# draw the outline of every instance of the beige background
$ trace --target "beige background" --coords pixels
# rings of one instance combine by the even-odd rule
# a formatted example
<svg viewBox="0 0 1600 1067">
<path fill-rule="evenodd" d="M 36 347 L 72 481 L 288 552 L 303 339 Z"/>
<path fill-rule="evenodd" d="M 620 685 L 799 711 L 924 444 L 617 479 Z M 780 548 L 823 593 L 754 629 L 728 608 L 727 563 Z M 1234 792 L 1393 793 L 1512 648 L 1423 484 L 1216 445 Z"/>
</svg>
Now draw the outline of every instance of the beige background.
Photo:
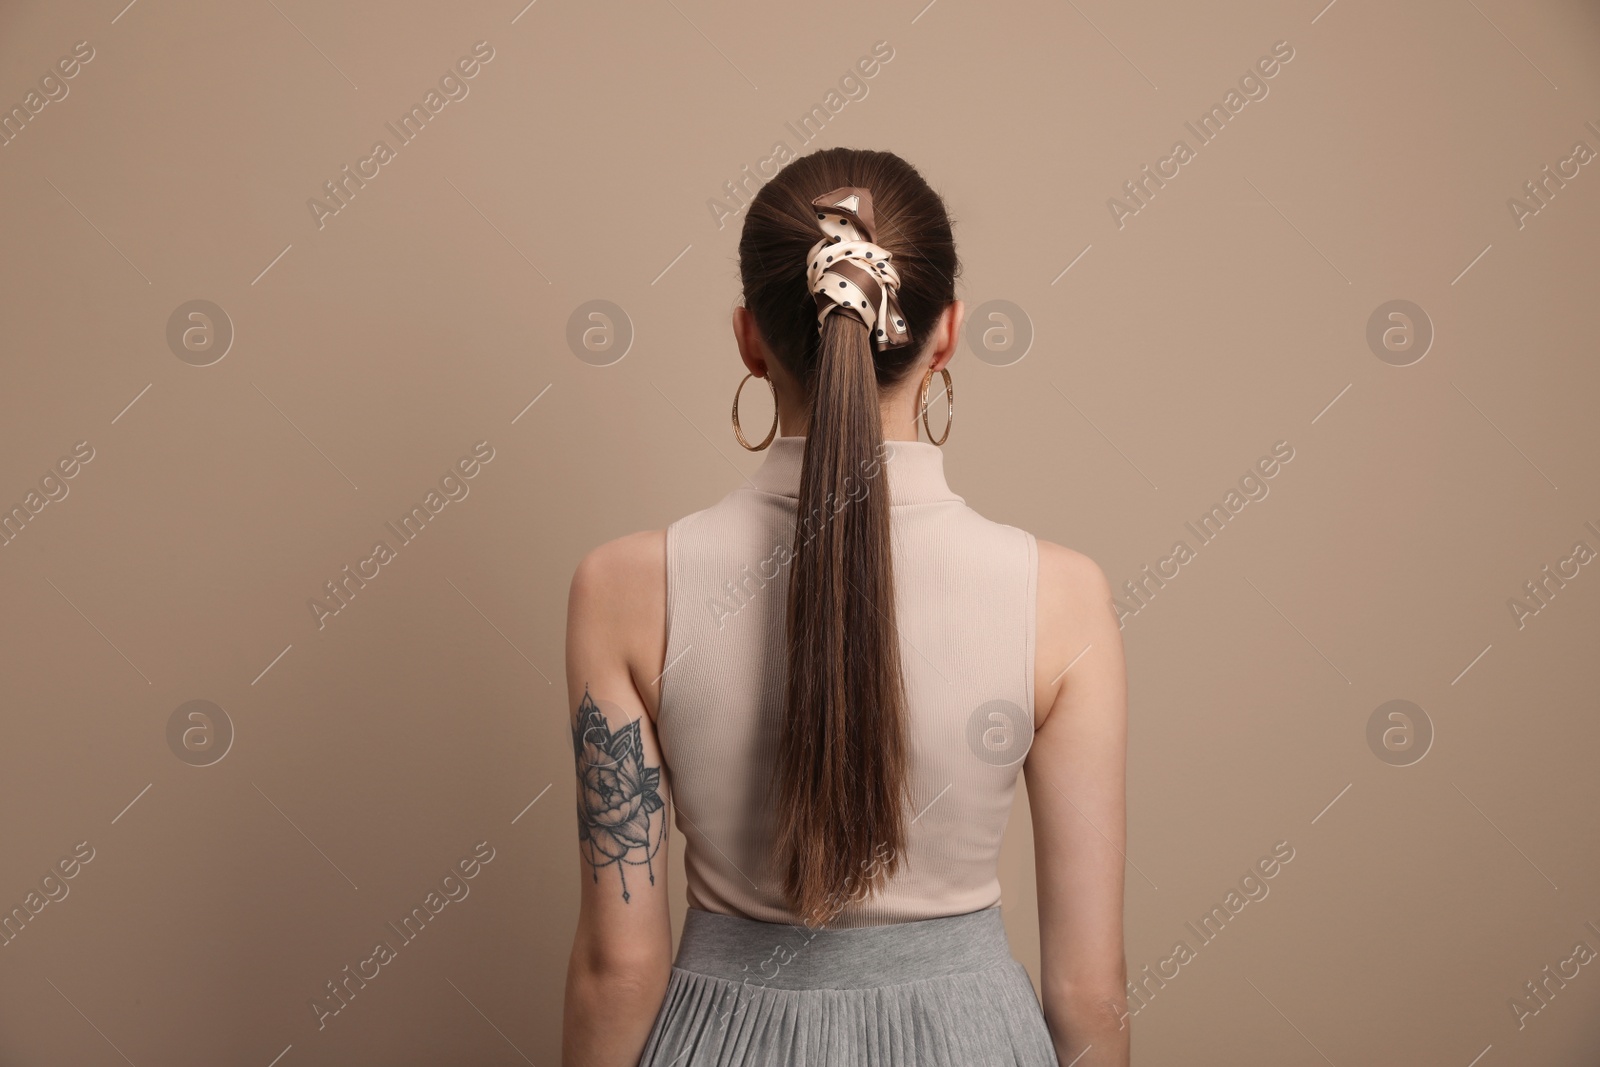
<svg viewBox="0 0 1600 1067">
<path fill-rule="evenodd" d="M 0 1064 L 556 1064 L 565 957 L 577 908 L 569 737 L 560 681 L 568 577 L 579 556 L 601 540 L 659 526 L 724 494 L 760 461 L 736 447 L 725 418 L 740 372 L 727 327 L 741 214 L 719 229 L 708 202 L 774 152 L 835 144 L 887 148 L 908 157 L 949 198 L 965 263 L 962 296 L 1019 307 L 1035 335 L 1027 354 L 963 351 L 952 370 L 961 395 L 947 450 L 949 481 L 978 510 L 1094 556 L 1120 587 L 1219 501 L 1258 458 L 1287 440 L 1295 458 L 1128 623 L 1131 680 L 1127 958 L 1135 973 L 1168 954 L 1276 841 L 1296 856 L 1134 1019 L 1136 1063 L 1591 1065 L 1600 1051 L 1600 963 L 1587 965 L 1520 1027 L 1509 1001 L 1580 943 L 1600 951 L 1600 857 L 1596 857 L 1598 565 L 1586 565 L 1521 629 L 1506 602 L 1583 540 L 1597 551 L 1594 294 L 1600 163 L 1586 165 L 1519 229 L 1507 201 L 1582 140 L 1600 151 L 1599 13 L 1585 2 L 888 3 L 780 11 L 688 0 L 638 4 L 9 3 L 0 11 L 0 103 L 17 106 L 77 41 L 95 57 L 0 150 L 0 290 L 4 292 L 0 504 L 22 504 L 59 459 L 87 440 L 94 457 L 0 552 L 5 744 L 0 746 L 0 904 L 18 908 L 79 841 L 94 855 L 0 953 Z M 320 630 L 307 604 L 481 440 L 495 454 L 455 501 Z M 1106 205 L 1280 40 L 1295 54 L 1213 142 L 1119 230 Z M 487 840 L 495 856 L 415 942 L 320 1030 L 308 1001 Z M 495 56 L 320 229 L 307 206 L 479 41 Z M 1019 801 L 1005 858 L 1005 906 L 1015 954 L 1037 968 L 1027 807 Z M 619 362 L 595 366 L 568 348 L 568 316 L 585 300 L 617 304 L 636 333 Z M 1380 705 L 1402 698 L 1421 706 L 1435 737 L 1410 766 L 1387 764 L 1368 746 L 1367 726 Z M 1436 333 L 1421 361 L 1401 368 L 1380 360 L 1365 339 L 1380 304 L 1409 299 Z M 224 711 L 236 736 L 220 762 L 189 766 L 168 746 L 168 720 L 190 699 Z M 167 345 L 168 318 L 188 300 L 217 303 L 236 337 L 209 366 L 181 361 Z M 876 41 L 894 54 L 806 147 L 786 125 L 820 103 Z"/>
</svg>

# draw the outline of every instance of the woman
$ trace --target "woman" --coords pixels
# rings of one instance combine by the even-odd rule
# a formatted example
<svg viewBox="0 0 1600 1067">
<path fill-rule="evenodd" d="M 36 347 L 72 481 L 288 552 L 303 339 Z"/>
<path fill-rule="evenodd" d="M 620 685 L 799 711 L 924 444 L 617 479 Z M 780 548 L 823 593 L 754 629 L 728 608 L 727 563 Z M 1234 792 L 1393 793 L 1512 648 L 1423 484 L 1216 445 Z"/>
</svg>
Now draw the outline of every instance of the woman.
<svg viewBox="0 0 1600 1067">
<path fill-rule="evenodd" d="M 767 454 L 748 484 L 667 528 L 614 540 L 584 557 L 571 584 L 566 662 L 577 766 L 582 900 L 565 995 L 564 1061 L 566 1065 L 940 1064 L 1127 1064 L 1129 1035 L 1122 933 L 1126 688 L 1120 637 L 1105 576 L 1089 558 L 976 514 L 944 481 L 942 443 L 919 440 L 935 373 L 948 396 L 963 307 L 953 294 L 958 264 L 944 203 L 913 168 L 894 154 L 836 148 L 795 159 L 761 189 L 748 209 L 739 249 L 744 298 L 732 321 L 747 374 L 770 382 L 777 415 L 763 441 L 750 442 L 733 407 L 736 439 Z M 1042 957 L 1042 1002 L 1006 944 L 996 863 L 1020 765 L 1026 778 L 1035 842 Z M 666 885 L 668 813 L 683 833 L 689 909 L 674 961 Z"/>
</svg>

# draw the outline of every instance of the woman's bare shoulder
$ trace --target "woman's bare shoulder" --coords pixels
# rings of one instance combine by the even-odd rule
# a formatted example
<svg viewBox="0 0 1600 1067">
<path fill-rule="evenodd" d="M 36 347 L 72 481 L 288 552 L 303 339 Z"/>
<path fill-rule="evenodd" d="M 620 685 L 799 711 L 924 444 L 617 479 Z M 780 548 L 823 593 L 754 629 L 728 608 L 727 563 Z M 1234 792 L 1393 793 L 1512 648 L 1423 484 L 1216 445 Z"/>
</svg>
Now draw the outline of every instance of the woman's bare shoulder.
<svg viewBox="0 0 1600 1067">
<path fill-rule="evenodd" d="M 575 639 L 603 642 L 624 660 L 651 717 L 655 715 L 655 686 L 648 684 L 662 671 L 667 637 L 666 598 L 666 530 L 660 529 L 631 533 L 596 546 L 581 558 L 572 576 L 568 605 L 568 643 Z"/>
<path fill-rule="evenodd" d="M 1079 551 L 1059 544 L 1036 538 L 1039 557 L 1040 589 L 1044 593 L 1046 581 L 1052 582 L 1051 592 L 1066 596 L 1089 594 L 1098 598 L 1102 588 L 1109 597 L 1110 585 L 1102 569 L 1092 558 Z"/>
<path fill-rule="evenodd" d="M 1088 555 L 1068 547 L 1036 538 L 1038 550 L 1037 608 L 1035 652 L 1035 723 L 1041 726 L 1067 681 L 1068 668 L 1093 651 L 1096 640 L 1103 644 L 1121 637 L 1112 604 L 1112 587 L 1102 568 Z M 1120 657 L 1120 639 L 1115 653 Z"/>
<path fill-rule="evenodd" d="M 593 548 L 580 559 L 573 576 L 573 594 L 603 600 L 613 597 L 626 598 L 629 591 L 636 591 L 642 586 L 659 585 L 664 593 L 666 580 L 666 530 L 660 529 L 633 533 L 608 541 Z"/>
</svg>

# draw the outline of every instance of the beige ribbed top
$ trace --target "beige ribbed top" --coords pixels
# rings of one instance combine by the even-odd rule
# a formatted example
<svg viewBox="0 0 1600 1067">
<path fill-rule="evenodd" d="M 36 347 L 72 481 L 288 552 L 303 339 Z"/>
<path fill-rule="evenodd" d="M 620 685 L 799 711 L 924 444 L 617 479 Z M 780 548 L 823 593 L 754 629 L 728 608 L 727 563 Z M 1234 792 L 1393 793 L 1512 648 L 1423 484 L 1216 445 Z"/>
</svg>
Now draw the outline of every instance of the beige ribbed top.
<svg viewBox="0 0 1600 1067">
<path fill-rule="evenodd" d="M 881 892 L 831 924 L 842 927 L 910 921 L 974 911 L 1000 903 L 997 860 L 1021 764 L 1033 737 L 1037 546 L 1032 533 L 979 516 L 945 482 L 942 449 L 928 442 L 886 442 L 886 460 L 865 483 L 869 492 L 888 486 L 901 656 L 909 708 L 913 818 L 900 870 Z M 666 536 L 668 641 L 656 723 L 679 830 L 685 841 L 688 902 L 693 907 L 771 922 L 797 922 L 784 903 L 772 845 L 776 758 L 783 708 L 787 567 L 794 540 L 804 436 L 775 437 L 752 479 L 712 506 L 671 523 Z"/>
</svg>

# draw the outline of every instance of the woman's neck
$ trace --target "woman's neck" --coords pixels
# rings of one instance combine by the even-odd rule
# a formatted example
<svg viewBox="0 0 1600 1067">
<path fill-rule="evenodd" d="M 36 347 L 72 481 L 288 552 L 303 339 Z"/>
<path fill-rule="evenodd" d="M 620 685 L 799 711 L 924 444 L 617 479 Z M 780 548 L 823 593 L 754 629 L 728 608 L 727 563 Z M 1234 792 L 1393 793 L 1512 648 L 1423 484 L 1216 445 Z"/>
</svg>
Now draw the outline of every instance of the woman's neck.
<svg viewBox="0 0 1600 1067">
<path fill-rule="evenodd" d="M 912 382 L 885 395 L 879 408 L 883 437 L 886 441 L 919 441 L 920 417 L 918 382 Z M 785 403 L 780 392 L 778 434 L 784 436 L 805 436 L 808 432 L 808 413 L 796 405 Z M 934 410 L 930 417 L 936 428 L 942 424 L 942 406 L 936 391 L 930 390 L 930 402 Z"/>
</svg>

